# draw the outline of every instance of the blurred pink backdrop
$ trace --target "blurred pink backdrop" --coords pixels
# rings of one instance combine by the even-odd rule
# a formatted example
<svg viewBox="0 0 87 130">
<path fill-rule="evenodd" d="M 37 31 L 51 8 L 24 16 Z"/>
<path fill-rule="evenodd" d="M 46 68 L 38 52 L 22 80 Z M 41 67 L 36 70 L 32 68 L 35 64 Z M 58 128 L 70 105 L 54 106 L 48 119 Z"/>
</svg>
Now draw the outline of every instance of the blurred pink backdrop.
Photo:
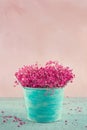
<svg viewBox="0 0 87 130">
<path fill-rule="evenodd" d="M 20 87 L 13 88 L 15 87 L 13 87 L 15 78 L 14 79 L 14 74 L 16 70 L 24 65 L 35 63 L 36 61 L 42 64 L 51 59 L 52 60 L 58 60 L 61 64 L 69 66 L 74 69 L 74 73 L 76 74 L 76 78 L 75 78 L 73 83 L 68 85 L 65 89 L 65 96 L 76 97 L 86 97 L 87 95 L 87 40 L 87 1 L 85 0 L 0 0 L 0 97 L 19 97 L 23 96 L 22 88 Z"/>
</svg>

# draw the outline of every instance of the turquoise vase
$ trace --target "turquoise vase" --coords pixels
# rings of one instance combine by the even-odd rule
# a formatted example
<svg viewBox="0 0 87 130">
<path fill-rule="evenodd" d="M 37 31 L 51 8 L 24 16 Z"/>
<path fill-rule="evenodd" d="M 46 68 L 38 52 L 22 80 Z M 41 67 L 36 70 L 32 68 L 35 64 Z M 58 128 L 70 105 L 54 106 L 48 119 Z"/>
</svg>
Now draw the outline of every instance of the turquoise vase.
<svg viewBox="0 0 87 130">
<path fill-rule="evenodd" d="M 23 88 L 24 90 L 24 94 L 25 102 L 27 113 L 28 119 L 35 122 L 39 122 L 43 123 L 50 122 L 54 122 L 60 120 L 61 120 L 62 112 L 63 101 L 64 95 L 64 88 L 29 88 L 25 87 Z"/>
</svg>

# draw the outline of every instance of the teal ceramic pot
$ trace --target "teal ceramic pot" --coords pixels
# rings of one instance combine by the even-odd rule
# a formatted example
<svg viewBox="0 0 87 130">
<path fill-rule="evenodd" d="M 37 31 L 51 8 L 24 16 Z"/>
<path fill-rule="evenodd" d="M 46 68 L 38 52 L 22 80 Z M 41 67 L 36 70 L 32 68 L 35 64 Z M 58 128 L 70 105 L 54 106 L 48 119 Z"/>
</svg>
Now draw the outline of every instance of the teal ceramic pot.
<svg viewBox="0 0 87 130">
<path fill-rule="evenodd" d="M 64 94 L 64 88 L 28 88 L 27 87 L 23 88 L 24 90 L 24 94 L 25 102 L 27 113 L 28 119 L 35 122 L 39 122 L 43 123 L 50 122 L 54 122 L 60 120 L 61 120 L 62 113 L 62 109 Z"/>
</svg>

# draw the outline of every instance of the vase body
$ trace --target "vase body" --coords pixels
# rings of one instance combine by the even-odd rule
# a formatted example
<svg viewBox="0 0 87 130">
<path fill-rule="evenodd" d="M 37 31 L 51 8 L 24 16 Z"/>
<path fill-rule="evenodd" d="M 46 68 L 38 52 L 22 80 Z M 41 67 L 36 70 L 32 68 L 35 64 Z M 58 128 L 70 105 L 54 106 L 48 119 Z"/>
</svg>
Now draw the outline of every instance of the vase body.
<svg viewBox="0 0 87 130">
<path fill-rule="evenodd" d="M 62 114 L 63 104 L 64 92 L 64 88 L 29 88 L 25 87 L 24 89 L 23 87 L 24 92 L 25 106 L 26 104 L 27 115 L 29 120 L 36 122 L 44 123 L 49 122 L 54 122 L 62 119 Z"/>
</svg>

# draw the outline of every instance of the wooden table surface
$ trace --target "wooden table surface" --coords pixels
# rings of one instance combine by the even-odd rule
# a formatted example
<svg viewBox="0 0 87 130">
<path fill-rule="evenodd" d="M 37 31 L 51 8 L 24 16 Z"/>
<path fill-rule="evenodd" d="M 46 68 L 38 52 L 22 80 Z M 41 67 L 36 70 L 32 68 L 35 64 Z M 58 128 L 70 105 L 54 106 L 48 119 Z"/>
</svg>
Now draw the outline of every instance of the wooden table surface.
<svg viewBox="0 0 87 130">
<path fill-rule="evenodd" d="M 24 100 L 23 98 L 0 98 L 0 130 L 32 130 L 87 130 L 87 98 L 72 98 L 66 97 L 65 99 L 64 97 L 63 109 L 62 120 L 57 122 L 49 123 L 38 123 L 32 122 L 28 120 L 27 119 L 26 110 Z"/>
</svg>

